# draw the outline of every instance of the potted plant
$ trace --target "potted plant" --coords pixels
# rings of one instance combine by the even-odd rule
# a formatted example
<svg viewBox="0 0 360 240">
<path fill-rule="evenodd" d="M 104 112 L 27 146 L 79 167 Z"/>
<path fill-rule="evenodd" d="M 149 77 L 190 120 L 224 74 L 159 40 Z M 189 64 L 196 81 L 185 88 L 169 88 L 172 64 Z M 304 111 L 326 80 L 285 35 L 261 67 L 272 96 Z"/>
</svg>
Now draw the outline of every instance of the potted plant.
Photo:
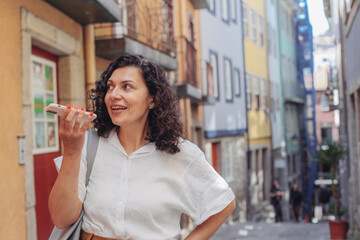
<svg viewBox="0 0 360 240">
<path fill-rule="evenodd" d="M 331 182 L 331 186 L 332 194 L 334 202 L 334 211 L 335 221 L 329 221 L 331 239 L 346 239 L 347 221 L 342 221 L 340 211 L 341 206 L 340 197 L 340 193 L 339 184 L 335 183 L 340 181 L 336 180 L 339 172 L 339 163 L 340 159 L 344 156 L 344 151 L 340 144 L 334 143 L 328 143 L 328 145 L 324 147 L 317 151 L 317 161 L 322 164 L 327 165 L 330 167 Z"/>
</svg>

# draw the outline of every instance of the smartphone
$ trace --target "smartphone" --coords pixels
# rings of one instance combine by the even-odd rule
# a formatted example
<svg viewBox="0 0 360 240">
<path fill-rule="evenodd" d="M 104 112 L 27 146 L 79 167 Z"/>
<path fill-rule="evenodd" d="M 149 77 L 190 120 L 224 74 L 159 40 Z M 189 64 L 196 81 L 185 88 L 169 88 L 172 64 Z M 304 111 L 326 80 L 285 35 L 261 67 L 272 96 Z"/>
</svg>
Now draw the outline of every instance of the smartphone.
<svg viewBox="0 0 360 240">
<path fill-rule="evenodd" d="M 64 111 L 68 108 L 67 107 L 59 104 L 54 103 L 50 103 L 45 109 L 46 112 L 48 113 L 55 114 L 61 117 L 62 116 Z M 85 111 L 85 114 L 83 120 L 84 122 L 86 119 L 90 114 L 90 112 Z M 93 116 L 92 120 L 96 119 L 97 115 L 95 114 L 93 114 Z M 75 116 L 75 120 L 77 118 L 78 112 Z"/>
</svg>

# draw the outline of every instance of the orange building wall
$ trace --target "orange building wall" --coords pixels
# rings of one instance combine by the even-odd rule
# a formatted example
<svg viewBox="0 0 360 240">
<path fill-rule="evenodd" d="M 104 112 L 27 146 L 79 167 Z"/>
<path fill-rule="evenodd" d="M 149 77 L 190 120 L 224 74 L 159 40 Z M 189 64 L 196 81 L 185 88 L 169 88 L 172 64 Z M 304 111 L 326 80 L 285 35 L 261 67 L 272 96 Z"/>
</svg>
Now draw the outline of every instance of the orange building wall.
<svg viewBox="0 0 360 240">
<path fill-rule="evenodd" d="M 0 37 L 1 41 L 0 48 L 1 55 L 0 60 L 0 81 L 1 85 L 0 90 L 1 101 L 0 108 L 2 115 L 0 122 L 0 146 L 1 150 L 0 159 L 0 186 L 1 198 L 0 211 L 1 215 L 0 222 L 0 235 L 8 239 L 26 239 L 26 212 L 25 193 L 24 166 L 19 166 L 17 135 L 24 133 L 23 125 L 22 106 L 22 53 L 21 30 L 21 7 L 23 7 L 73 36 L 82 40 L 82 27 L 74 21 L 52 7 L 44 1 L 36 0 L 4 0 L 0 2 Z"/>
</svg>

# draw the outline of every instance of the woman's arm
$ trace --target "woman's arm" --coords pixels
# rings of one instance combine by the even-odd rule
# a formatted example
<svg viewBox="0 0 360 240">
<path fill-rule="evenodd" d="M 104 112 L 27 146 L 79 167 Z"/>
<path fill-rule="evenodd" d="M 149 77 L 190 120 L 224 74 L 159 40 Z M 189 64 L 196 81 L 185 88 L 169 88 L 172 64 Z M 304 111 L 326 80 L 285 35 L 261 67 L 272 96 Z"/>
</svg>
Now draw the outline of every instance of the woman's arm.
<svg viewBox="0 0 360 240">
<path fill-rule="evenodd" d="M 78 197 L 78 182 L 82 149 L 85 139 L 85 133 L 91 121 L 91 117 L 87 118 L 82 127 L 81 124 L 84 114 L 84 110 L 72 109 L 66 109 L 60 120 L 59 131 L 60 138 L 62 139 L 64 149 L 62 165 L 55 183 L 50 194 L 48 204 L 51 217 L 55 226 L 59 228 L 63 228 L 71 224 L 76 221 L 80 214 L 82 209 L 82 203 Z M 74 125 L 72 123 L 77 111 L 79 114 Z"/>
<path fill-rule="evenodd" d="M 206 240 L 208 239 L 214 234 L 227 218 L 228 218 L 235 208 L 235 201 L 233 200 L 225 209 L 218 213 L 212 216 L 204 222 L 196 227 L 188 236 L 185 240 Z"/>
</svg>

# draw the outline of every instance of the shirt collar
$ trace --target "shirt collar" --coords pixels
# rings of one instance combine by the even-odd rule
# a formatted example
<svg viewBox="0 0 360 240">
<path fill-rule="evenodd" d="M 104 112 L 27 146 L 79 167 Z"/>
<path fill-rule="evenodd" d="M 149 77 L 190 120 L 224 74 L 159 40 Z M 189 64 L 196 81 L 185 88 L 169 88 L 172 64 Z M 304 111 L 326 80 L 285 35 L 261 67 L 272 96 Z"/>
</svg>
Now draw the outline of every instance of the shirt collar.
<svg viewBox="0 0 360 240">
<path fill-rule="evenodd" d="M 126 156 L 137 155 L 144 154 L 152 152 L 156 150 L 156 147 L 154 142 L 149 143 L 141 147 L 132 153 L 128 155 L 123 147 L 120 142 L 119 137 L 118 139 L 116 128 L 112 130 L 111 129 L 108 140 L 113 145 Z"/>
</svg>

